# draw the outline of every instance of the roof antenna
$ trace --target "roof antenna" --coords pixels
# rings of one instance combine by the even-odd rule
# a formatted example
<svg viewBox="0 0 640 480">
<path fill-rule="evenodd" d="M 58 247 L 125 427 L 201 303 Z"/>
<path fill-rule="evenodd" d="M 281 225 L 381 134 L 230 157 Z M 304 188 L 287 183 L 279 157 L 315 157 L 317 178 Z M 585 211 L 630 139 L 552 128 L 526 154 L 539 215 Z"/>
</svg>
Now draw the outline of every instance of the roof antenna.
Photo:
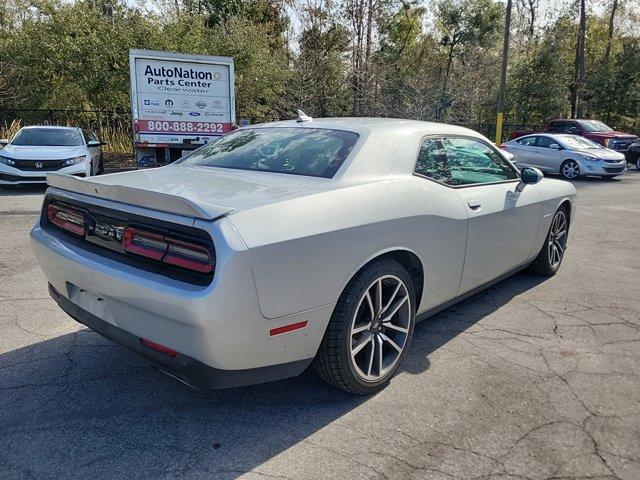
<svg viewBox="0 0 640 480">
<path fill-rule="evenodd" d="M 313 118 L 306 115 L 302 110 L 298 109 L 297 112 L 298 116 L 296 120 L 298 123 L 307 122 L 313 121 Z"/>
</svg>

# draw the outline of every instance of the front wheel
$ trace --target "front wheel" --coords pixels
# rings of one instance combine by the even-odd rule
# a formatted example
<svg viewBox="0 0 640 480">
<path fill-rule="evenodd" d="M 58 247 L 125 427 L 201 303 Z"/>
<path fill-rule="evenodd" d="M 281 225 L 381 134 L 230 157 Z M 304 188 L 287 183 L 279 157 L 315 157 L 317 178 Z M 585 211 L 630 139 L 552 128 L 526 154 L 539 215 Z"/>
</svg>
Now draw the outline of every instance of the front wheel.
<svg viewBox="0 0 640 480">
<path fill-rule="evenodd" d="M 560 173 L 565 179 L 570 180 L 577 178 L 580 174 L 580 170 L 579 166 L 577 162 L 573 160 L 566 160 L 562 165 L 560 169 Z"/>
<path fill-rule="evenodd" d="M 637 170 L 640 170 L 640 156 L 636 159 L 635 163 L 635 167 L 636 165 Z"/>
<path fill-rule="evenodd" d="M 314 360 L 314 368 L 321 377 L 330 384 L 351 393 L 365 395 L 381 390 L 396 372 L 410 345 L 415 323 L 415 296 L 412 280 L 405 268 L 393 259 L 379 259 L 366 266 L 346 287 L 337 303 L 317 354 Z"/>
<path fill-rule="evenodd" d="M 532 273 L 547 276 L 551 276 L 555 275 L 560 267 L 566 251 L 568 234 L 570 221 L 568 211 L 565 207 L 561 207 L 555 214 L 543 247 L 534 261 L 530 264 L 529 269 Z"/>
</svg>

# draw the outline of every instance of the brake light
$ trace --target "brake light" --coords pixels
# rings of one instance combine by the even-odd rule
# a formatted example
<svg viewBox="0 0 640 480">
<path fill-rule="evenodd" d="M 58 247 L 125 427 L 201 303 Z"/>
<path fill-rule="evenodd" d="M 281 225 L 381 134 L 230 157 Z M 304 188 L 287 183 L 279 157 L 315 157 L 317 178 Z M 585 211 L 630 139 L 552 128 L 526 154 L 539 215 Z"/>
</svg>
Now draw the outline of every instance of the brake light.
<svg viewBox="0 0 640 480">
<path fill-rule="evenodd" d="M 156 260 L 161 260 L 166 253 L 168 248 L 168 244 L 165 240 L 163 235 L 131 228 L 125 228 L 123 235 L 123 247 L 126 251 L 147 257 Z"/>
<path fill-rule="evenodd" d="M 58 204 L 49 204 L 47 208 L 47 216 L 49 221 L 60 228 L 78 235 L 84 235 L 85 231 L 85 223 L 83 214 Z"/>
<path fill-rule="evenodd" d="M 190 270 L 202 273 L 209 273 L 213 271 L 213 265 L 212 256 L 209 249 L 204 246 L 180 240 L 160 234 L 134 228 L 128 226 L 123 232 L 123 247 L 125 251 Z"/>
<path fill-rule="evenodd" d="M 204 247 L 194 244 L 173 239 L 167 238 L 168 244 L 168 251 L 163 260 L 163 262 L 203 273 L 208 273 L 212 271 L 213 267 L 209 250 Z"/>
</svg>

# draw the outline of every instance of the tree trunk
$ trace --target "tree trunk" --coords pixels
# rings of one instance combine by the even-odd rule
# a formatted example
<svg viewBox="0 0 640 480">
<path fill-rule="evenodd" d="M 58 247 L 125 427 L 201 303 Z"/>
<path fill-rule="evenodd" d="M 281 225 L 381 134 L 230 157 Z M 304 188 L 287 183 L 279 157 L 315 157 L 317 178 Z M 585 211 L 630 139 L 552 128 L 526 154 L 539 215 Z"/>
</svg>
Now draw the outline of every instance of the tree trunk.
<svg viewBox="0 0 640 480">
<path fill-rule="evenodd" d="M 609 25 L 607 41 L 606 48 L 604 56 L 604 62 L 605 64 L 609 62 L 610 55 L 611 51 L 614 31 L 614 23 L 616 11 L 618 7 L 618 0 L 613 0 L 611 12 L 609 20 Z"/>
<path fill-rule="evenodd" d="M 364 4 L 365 0 L 354 0 L 353 23 L 355 35 L 355 48 L 353 54 L 353 104 L 352 111 L 354 116 L 360 116 L 362 108 L 362 81 L 363 47 L 364 40 L 363 36 L 364 18 Z"/>
<path fill-rule="evenodd" d="M 363 113 L 367 114 L 369 113 L 368 96 L 368 90 L 370 71 L 370 59 L 373 23 L 374 19 L 374 13 L 373 0 L 368 0 L 367 24 L 366 35 L 366 40 L 364 56 L 363 75 L 361 87 L 362 91 L 362 107 Z"/>
<path fill-rule="evenodd" d="M 443 83 L 439 102 L 437 108 L 436 115 L 436 119 L 440 122 L 443 118 L 444 104 L 445 98 L 447 95 L 449 82 L 453 60 L 454 49 L 456 44 L 454 39 L 452 37 L 451 43 L 449 47 L 448 59 Z"/>
<path fill-rule="evenodd" d="M 585 78 L 585 46 L 586 24 L 586 9 L 585 0 L 580 0 L 580 21 L 578 39 L 576 46 L 576 52 L 574 68 L 574 77 L 571 92 L 571 118 L 578 118 L 580 115 L 579 94 Z"/>
</svg>

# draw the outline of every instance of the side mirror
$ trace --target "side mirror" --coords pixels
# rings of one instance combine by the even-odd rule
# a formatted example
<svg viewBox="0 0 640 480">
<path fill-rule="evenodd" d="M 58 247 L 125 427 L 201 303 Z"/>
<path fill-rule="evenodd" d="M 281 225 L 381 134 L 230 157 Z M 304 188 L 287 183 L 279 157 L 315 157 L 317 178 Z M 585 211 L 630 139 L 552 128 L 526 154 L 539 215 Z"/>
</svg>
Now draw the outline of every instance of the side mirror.
<svg viewBox="0 0 640 480">
<path fill-rule="evenodd" d="M 93 140 L 87 142 L 87 146 L 91 148 L 100 147 L 102 144 L 102 142 Z"/>
<path fill-rule="evenodd" d="M 9 142 L 9 140 L 7 139 L 0 139 L 0 145 L 4 146 L 8 144 Z"/>
<path fill-rule="evenodd" d="M 561 150 L 561 146 L 560 145 L 556 143 L 553 143 L 549 145 L 549 148 L 552 149 L 557 150 Z"/>
<path fill-rule="evenodd" d="M 526 185 L 527 184 L 535 184 L 539 182 L 544 176 L 542 172 L 538 169 L 533 167 L 525 167 L 521 169 L 521 183 Z"/>
</svg>

